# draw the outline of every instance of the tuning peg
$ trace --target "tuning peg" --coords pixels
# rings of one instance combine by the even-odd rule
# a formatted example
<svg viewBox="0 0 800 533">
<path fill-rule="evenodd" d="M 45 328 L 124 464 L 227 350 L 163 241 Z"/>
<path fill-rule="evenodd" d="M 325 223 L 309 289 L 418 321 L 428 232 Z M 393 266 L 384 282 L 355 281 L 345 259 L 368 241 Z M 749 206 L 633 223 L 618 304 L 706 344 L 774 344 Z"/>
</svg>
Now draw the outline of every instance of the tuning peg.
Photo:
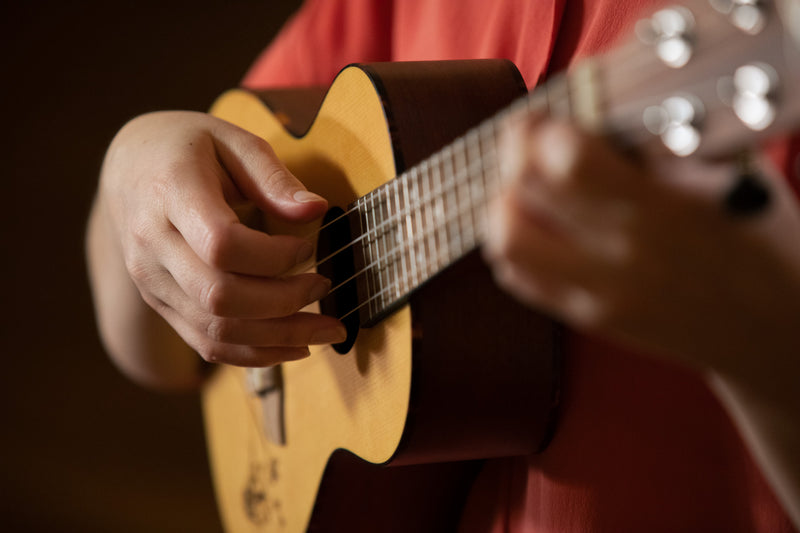
<svg viewBox="0 0 800 533">
<path fill-rule="evenodd" d="M 688 156 L 696 151 L 701 141 L 699 125 L 704 115 L 704 106 L 698 98 L 688 94 L 667 97 L 660 105 L 646 107 L 642 117 L 645 126 L 652 134 L 660 136 L 664 145 L 677 156 Z"/>
<path fill-rule="evenodd" d="M 641 20 L 635 25 L 634 31 L 642 42 L 653 45 L 659 59 L 668 66 L 674 68 L 680 68 L 687 64 L 694 52 L 693 39 L 693 32 L 695 25 L 694 17 L 690 11 L 683 7 L 677 6 L 663 9 L 656 12 L 650 18 Z"/>
<path fill-rule="evenodd" d="M 732 24 L 744 32 L 753 35 L 760 33 L 766 25 L 767 19 L 765 10 L 763 0 L 709 0 L 712 7 L 719 12 L 728 16 Z"/>
</svg>

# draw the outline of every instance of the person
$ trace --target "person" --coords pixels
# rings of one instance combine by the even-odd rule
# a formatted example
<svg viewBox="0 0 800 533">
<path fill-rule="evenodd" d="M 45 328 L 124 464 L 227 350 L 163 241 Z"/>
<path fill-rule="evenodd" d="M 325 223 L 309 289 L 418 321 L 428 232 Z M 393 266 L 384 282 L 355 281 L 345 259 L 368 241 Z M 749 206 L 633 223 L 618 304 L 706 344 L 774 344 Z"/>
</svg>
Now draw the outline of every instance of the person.
<svg viewBox="0 0 800 533">
<path fill-rule="evenodd" d="M 461 525 L 462 531 L 790 531 L 800 524 L 800 339 L 800 209 L 787 177 L 797 180 L 797 142 L 779 141 L 757 165 L 772 197 L 766 210 L 747 216 L 733 216 L 721 207 L 720 197 L 737 171 L 733 162 L 623 155 L 606 140 L 559 119 L 531 115 L 508 129 L 503 138 L 502 167 L 508 186 L 491 205 L 489 237 L 483 251 L 500 285 L 526 303 L 547 310 L 574 328 L 566 341 L 564 403 L 555 439 L 541 455 L 489 461 L 472 490 Z M 301 238 L 263 233 L 240 224 L 235 209 L 249 201 L 266 214 L 289 223 L 304 223 L 322 216 L 328 205 L 288 172 L 265 141 L 201 112 L 160 112 L 136 118 L 122 128 L 108 148 L 88 229 L 87 254 L 101 336 L 113 360 L 131 379 L 156 388 L 194 388 L 203 382 L 205 361 L 260 367 L 305 357 L 311 344 L 339 342 L 346 333 L 334 318 L 297 312 L 329 291 L 330 283 L 316 273 L 281 276 L 313 253 L 311 245 Z M 586 56 L 608 49 L 656 0 L 444 1 L 308 0 L 245 76 L 245 87 L 325 85 L 349 62 L 498 57 L 513 59 L 530 87 Z"/>
</svg>

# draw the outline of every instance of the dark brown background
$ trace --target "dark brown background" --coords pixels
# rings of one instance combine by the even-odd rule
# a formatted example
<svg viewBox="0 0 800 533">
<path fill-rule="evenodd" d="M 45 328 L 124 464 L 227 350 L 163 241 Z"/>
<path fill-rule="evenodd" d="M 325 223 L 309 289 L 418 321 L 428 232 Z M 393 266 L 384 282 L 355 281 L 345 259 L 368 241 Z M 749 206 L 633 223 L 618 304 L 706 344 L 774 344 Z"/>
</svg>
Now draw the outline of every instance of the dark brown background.
<svg viewBox="0 0 800 533">
<path fill-rule="evenodd" d="M 11 3 L 0 15 L 2 50 L 2 243 L 2 281 L 0 414 L 0 529 L 7 531 L 139 532 L 144 531 L 220 531 L 207 468 L 199 404 L 195 395 L 171 396 L 145 391 L 126 381 L 110 364 L 97 340 L 83 262 L 83 231 L 104 149 L 117 129 L 129 118 L 146 111 L 169 108 L 205 110 L 216 94 L 237 83 L 247 66 L 297 5 L 297 0 L 175 3 L 161 2 L 123 4 L 95 1 L 77 3 L 48 1 Z"/>
</svg>

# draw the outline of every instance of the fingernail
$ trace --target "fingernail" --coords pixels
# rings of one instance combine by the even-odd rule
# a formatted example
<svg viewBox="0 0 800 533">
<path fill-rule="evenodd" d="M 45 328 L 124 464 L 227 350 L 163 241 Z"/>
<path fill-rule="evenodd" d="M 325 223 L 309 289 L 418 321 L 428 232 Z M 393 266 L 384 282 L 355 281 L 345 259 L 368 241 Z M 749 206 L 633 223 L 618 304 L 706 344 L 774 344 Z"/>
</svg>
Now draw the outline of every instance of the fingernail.
<svg viewBox="0 0 800 533">
<path fill-rule="evenodd" d="M 311 243 L 305 242 L 299 248 L 296 255 L 296 265 L 304 262 L 311 258 L 314 252 L 314 248 Z"/>
<path fill-rule="evenodd" d="M 334 326 L 336 327 L 324 328 L 316 331 L 311 334 L 310 344 L 319 344 L 340 343 L 347 339 L 347 330 L 342 326 Z"/>
<path fill-rule="evenodd" d="M 293 194 L 293 199 L 298 202 L 303 203 L 315 202 L 326 201 L 322 197 L 309 191 L 305 190 L 299 190 Z"/>
<path fill-rule="evenodd" d="M 309 302 L 314 302 L 319 300 L 326 296 L 329 292 L 331 287 L 331 280 L 325 279 L 316 283 L 311 289 L 309 296 Z"/>
</svg>

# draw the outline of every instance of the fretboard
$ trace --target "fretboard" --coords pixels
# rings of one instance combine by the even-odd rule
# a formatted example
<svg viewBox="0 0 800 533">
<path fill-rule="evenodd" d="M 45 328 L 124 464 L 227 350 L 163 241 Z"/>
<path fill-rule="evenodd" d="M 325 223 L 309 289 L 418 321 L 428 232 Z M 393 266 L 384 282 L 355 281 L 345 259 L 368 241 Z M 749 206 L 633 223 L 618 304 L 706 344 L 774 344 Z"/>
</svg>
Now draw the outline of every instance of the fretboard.
<svg viewBox="0 0 800 533">
<path fill-rule="evenodd" d="M 541 95 L 527 97 L 472 129 L 424 161 L 359 199 L 349 207 L 358 214 L 359 251 L 363 265 L 360 273 L 359 310 L 362 324 L 373 323 L 405 301 L 411 292 L 480 245 L 485 238 L 489 205 L 501 188 L 497 149 L 499 133 L 503 122 L 516 113 L 545 103 Z"/>
</svg>

